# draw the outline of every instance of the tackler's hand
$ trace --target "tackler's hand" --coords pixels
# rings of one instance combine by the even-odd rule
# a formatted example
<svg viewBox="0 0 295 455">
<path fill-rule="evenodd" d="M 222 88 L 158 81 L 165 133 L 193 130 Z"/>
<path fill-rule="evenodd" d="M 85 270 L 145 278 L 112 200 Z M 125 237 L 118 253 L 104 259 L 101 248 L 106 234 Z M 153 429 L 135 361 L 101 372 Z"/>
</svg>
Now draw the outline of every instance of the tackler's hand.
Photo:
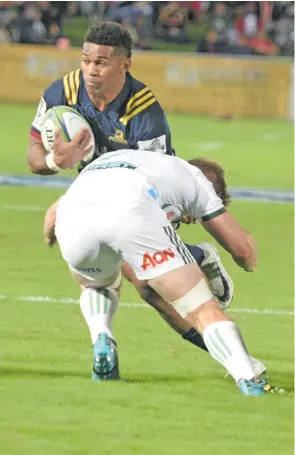
<svg viewBox="0 0 295 455">
<path fill-rule="evenodd" d="M 181 220 L 182 223 L 187 224 L 194 224 L 198 223 L 198 219 L 197 221 L 193 216 L 189 215 L 185 216 L 183 216 Z"/>
<path fill-rule="evenodd" d="M 47 232 L 44 236 L 44 240 L 46 244 L 50 247 L 52 247 L 56 242 L 56 238 L 54 228 L 49 232 Z"/>
<path fill-rule="evenodd" d="M 55 228 L 56 218 L 56 211 L 59 200 L 58 200 L 52 204 L 47 210 L 44 219 L 43 231 L 45 244 L 46 243 L 49 247 L 52 247 L 56 242 Z"/>
</svg>

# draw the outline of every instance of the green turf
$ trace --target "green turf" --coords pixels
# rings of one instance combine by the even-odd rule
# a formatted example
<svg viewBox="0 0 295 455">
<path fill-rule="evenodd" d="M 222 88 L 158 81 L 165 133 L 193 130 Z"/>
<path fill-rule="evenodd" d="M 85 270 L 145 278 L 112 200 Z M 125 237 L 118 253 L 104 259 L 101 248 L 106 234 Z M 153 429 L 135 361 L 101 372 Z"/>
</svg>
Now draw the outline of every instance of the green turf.
<svg viewBox="0 0 295 455">
<path fill-rule="evenodd" d="M 252 186 L 289 189 L 293 188 L 293 131 L 292 124 L 288 122 L 265 120 L 226 120 L 171 114 L 168 119 L 171 127 L 173 144 L 179 156 L 190 158 L 202 155 L 207 156 L 220 160 L 227 171 L 227 178 L 231 186 Z M 22 105 L 17 107 L 9 104 L 1 104 L 0 109 L 0 114 L 2 121 L 0 136 L 3 149 L 0 155 L 0 173 L 28 173 L 25 157 L 28 141 L 28 133 L 36 111 L 36 107 Z"/>
<path fill-rule="evenodd" d="M 60 190 L 33 188 L 0 187 L 1 293 L 9 298 L 1 299 L 0 338 L 1 353 L 0 374 L 0 455 L 119 455 L 139 454 L 180 455 L 199 452 L 203 455 L 291 455 L 293 450 L 293 318 L 289 315 L 232 313 L 242 330 L 251 353 L 267 363 L 271 381 L 286 388 L 285 396 L 256 399 L 243 397 L 230 379 L 223 380 L 224 372 L 209 356 L 183 341 L 151 309 L 122 307 L 117 316 L 114 329 L 119 344 L 122 382 L 104 384 L 91 382 L 91 347 L 88 332 L 77 305 L 20 301 L 20 296 L 80 297 L 78 289 L 70 277 L 57 248 L 50 250 L 43 244 L 42 233 L 43 208 L 60 195 Z M 199 155 L 204 143 L 221 142 L 221 147 L 211 151 L 207 148 L 206 155 L 218 158 L 227 170 L 231 186 L 250 186 L 292 188 L 292 131 L 289 123 L 265 121 L 220 121 L 212 119 L 171 115 L 169 118 L 176 148 L 186 157 Z M 231 211 L 255 237 L 259 246 L 260 264 L 254 274 L 248 274 L 237 268 L 227 253 L 222 253 L 223 260 L 235 282 L 236 296 L 232 309 L 252 308 L 290 311 L 293 307 L 293 207 L 289 204 L 233 202 Z M 35 108 L 23 106 L 1 105 L 0 112 L 3 123 L 0 133 L 1 144 L 0 173 L 26 174 L 25 152 L 28 131 Z M 193 243 L 208 238 L 199 226 L 185 226 L 181 228 L 182 238 Z M 122 302 L 137 302 L 139 297 L 126 282 L 122 294 Z"/>
</svg>

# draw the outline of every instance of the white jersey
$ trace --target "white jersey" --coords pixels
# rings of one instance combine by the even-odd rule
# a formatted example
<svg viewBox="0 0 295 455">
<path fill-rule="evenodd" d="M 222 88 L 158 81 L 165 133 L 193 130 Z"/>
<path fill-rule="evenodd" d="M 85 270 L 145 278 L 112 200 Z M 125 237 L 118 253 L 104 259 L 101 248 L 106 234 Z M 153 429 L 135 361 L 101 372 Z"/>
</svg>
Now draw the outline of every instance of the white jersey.
<svg viewBox="0 0 295 455">
<path fill-rule="evenodd" d="M 225 210 L 212 185 L 199 170 L 179 158 L 138 150 L 124 150 L 103 155 L 88 165 L 75 180 L 60 201 L 58 205 L 55 231 L 62 254 L 72 271 L 99 287 L 109 285 L 119 273 L 121 259 L 124 258 L 131 266 L 139 279 L 151 279 L 195 261 L 193 257 L 173 228 L 168 220 L 173 221 L 167 212 L 162 210 L 166 207 L 178 216 L 184 213 L 188 213 L 204 221 L 216 216 Z"/>
<path fill-rule="evenodd" d="M 128 164 L 136 168 L 135 171 L 141 173 L 146 177 L 148 182 L 154 189 L 161 208 L 167 212 L 170 221 L 175 222 L 184 215 L 189 214 L 195 218 L 204 221 L 211 219 L 225 211 L 224 207 L 221 200 L 217 195 L 212 185 L 198 168 L 177 157 L 173 157 L 165 155 L 152 153 L 150 151 L 132 150 L 129 149 L 108 153 L 100 157 L 87 166 L 83 171 L 81 175 L 90 171 L 95 172 L 95 169 L 119 167 L 128 167 Z"/>
</svg>

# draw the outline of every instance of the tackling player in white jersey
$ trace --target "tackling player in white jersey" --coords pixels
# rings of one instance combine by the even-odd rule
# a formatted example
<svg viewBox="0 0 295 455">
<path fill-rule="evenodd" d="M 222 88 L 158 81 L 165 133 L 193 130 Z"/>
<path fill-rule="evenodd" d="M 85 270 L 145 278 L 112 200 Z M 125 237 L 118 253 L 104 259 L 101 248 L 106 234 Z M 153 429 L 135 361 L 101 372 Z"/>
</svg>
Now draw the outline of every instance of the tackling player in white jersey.
<svg viewBox="0 0 295 455">
<path fill-rule="evenodd" d="M 222 310 L 228 308 L 233 298 L 233 282 L 223 266 L 217 250 L 212 244 L 204 242 L 198 244 L 199 250 L 203 252 L 203 258 L 193 251 L 194 246 L 185 244 L 196 260 L 209 282 L 213 295 L 217 297 Z M 123 276 L 135 286 L 140 296 L 158 311 L 161 316 L 183 339 L 188 341 L 196 347 L 208 352 L 206 345 L 202 337 L 195 328 L 190 326 L 177 312 L 158 295 L 150 290 L 148 294 L 143 295 L 141 287 L 130 265 L 123 260 L 121 263 L 121 269 Z M 224 176 L 224 171 L 219 164 L 211 160 L 201 158 L 197 158 L 189 161 L 190 164 L 200 169 L 203 173 L 213 184 L 215 191 L 222 201 L 224 206 L 229 205 L 230 200 Z M 168 198 L 162 207 L 174 227 L 178 226 L 184 219 L 192 221 L 193 217 L 182 212 L 180 206 L 175 204 Z M 54 231 L 56 202 L 48 210 L 45 219 L 45 240 L 48 245 L 52 246 L 56 240 Z M 266 372 L 266 366 L 260 361 L 254 357 L 250 356 L 253 367 L 256 374 L 260 375 Z M 152 177 L 154 174 L 152 166 L 148 165 L 148 172 Z M 148 267 L 151 260 L 147 255 L 145 258 L 145 266 Z M 97 339 L 97 329 L 93 326 L 93 338 Z M 96 315 L 97 326 L 101 325 Z M 99 316 L 104 319 L 103 315 Z"/>
<path fill-rule="evenodd" d="M 202 221 L 202 225 L 232 256 L 236 263 L 246 271 L 253 271 L 257 262 L 257 252 L 252 237 L 243 230 L 237 222 L 225 209 L 210 183 L 199 170 L 178 158 L 141 151 L 134 152 L 129 150 L 107 154 L 88 165 L 70 187 L 57 206 L 56 235 L 63 256 L 76 280 L 85 287 L 80 300 L 82 310 L 92 336 L 94 357 L 93 379 L 118 379 L 119 375 L 117 347 L 111 329 L 112 320 L 119 301 L 117 290 L 120 283 L 120 267 L 122 258 L 129 263 L 136 275 L 144 294 L 153 290 L 177 312 L 182 318 L 202 335 L 210 354 L 230 372 L 242 392 L 247 395 L 261 395 L 282 390 L 272 386 L 256 375 L 238 328 L 220 309 L 218 301 L 213 295 L 201 270 L 169 222 L 161 206 L 168 203 Z M 101 312 L 106 315 L 102 321 Z"/>
</svg>

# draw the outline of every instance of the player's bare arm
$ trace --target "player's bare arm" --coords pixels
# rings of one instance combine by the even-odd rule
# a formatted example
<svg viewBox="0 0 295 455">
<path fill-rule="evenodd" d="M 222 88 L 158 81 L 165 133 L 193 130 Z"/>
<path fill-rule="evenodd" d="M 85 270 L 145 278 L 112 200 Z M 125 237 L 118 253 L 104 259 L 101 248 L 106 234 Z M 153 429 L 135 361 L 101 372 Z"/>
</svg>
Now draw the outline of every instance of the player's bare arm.
<svg viewBox="0 0 295 455">
<path fill-rule="evenodd" d="M 32 173 L 43 175 L 49 175 L 56 174 L 56 171 L 49 169 L 46 163 L 46 158 L 47 152 L 46 152 L 41 139 L 36 138 L 31 135 L 29 141 L 29 146 L 27 150 L 27 162 L 29 169 Z"/>
<path fill-rule="evenodd" d="M 90 143 L 91 139 L 91 132 L 86 128 L 82 128 L 74 137 L 71 141 L 65 142 L 61 136 L 60 131 L 56 129 L 54 140 L 54 163 L 57 169 L 64 169 L 69 168 L 81 160 L 90 152 L 92 147 Z M 49 168 L 46 158 L 48 155 L 41 141 L 43 140 L 30 136 L 30 141 L 27 153 L 27 160 L 29 168 L 33 173 L 44 175 L 49 175 L 57 172 Z"/>
<path fill-rule="evenodd" d="M 192 214 L 196 219 L 199 218 L 198 211 L 200 210 L 202 215 L 201 218 L 203 227 L 211 234 L 224 249 L 230 253 L 237 264 L 246 271 L 252 272 L 257 264 L 257 252 L 254 240 L 251 235 L 246 232 L 232 215 L 224 209 L 230 204 L 230 196 L 228 192 L 224 172 L 220 165 L 214 161 L 201 158 L 188 161 L 193 168 L 197 168 L 202 171 L 202 175 L 196 175 L 196 182 L 198 182 L 198 198 L 202 204 L 192 204 L 191 208 Z M 208 180 L 212 185 L 208 186 Z M 216 199 L 216 194 L 220 199 Z"/>
<path fill-rule="evenodd" d="M 252 272 L 257 265 L 258 259 L 257 251 L 253 237 L 242 228 L 236 220 L 229 212 L 226 212 L 210 220 L 203 222 L 202 224 L 207 231 L 216 239 L 218 243 L 230 253 L 237 264 L 246 271 Z"/>
</svg>

